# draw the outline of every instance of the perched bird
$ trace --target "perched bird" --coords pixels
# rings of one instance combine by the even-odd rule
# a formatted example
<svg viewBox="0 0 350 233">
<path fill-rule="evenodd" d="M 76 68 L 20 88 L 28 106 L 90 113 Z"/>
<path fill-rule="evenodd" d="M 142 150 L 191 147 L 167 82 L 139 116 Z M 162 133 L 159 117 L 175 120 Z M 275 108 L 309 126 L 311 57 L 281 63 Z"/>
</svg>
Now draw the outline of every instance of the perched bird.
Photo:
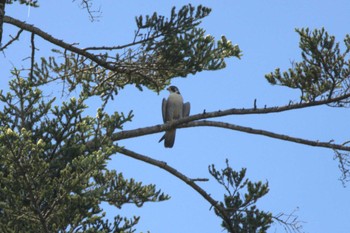
<svg viewBox="0 0 350 233">
<path fill-rule="evenodd" d="M 180 93 L 179 89 L 175 86 L 171 86 L 166 89 L 170 92 L 170 94 L 167 100 L 163 97 L 162 106 L 162 114 L 164 123 L 179 119 L 190 115 L 190 103 L 188 102 L 184 104 L 183 102 L 183 98 Z M 167 148 L 172 148 L 174 144 L 176 132 L 176 129 L 171 129 L 167 131 L 166 131 L 162 138 L 158 141 L 160 142 L 164 139 L 164 146 Z"/>
</svg>

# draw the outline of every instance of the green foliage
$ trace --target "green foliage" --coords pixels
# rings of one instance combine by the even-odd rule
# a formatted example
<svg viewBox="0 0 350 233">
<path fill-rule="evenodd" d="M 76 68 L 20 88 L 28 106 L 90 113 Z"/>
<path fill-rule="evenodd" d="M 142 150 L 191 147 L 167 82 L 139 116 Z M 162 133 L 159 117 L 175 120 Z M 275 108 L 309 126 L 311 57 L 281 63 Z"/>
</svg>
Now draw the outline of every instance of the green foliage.
<svg viewBox="0 0 350 233">
<path fill-rule="evenodd" d="M 44 97 L 35 79 L 21 77 L 20 71 L 14 70 L 13 74 L 15 78 L 10 81 L 10 92 L 6 93 L 0 92 L 0 100 L 3 106 L 0 113 L 0 232 L 121 232 L 133 232 L 133 226 L 137 223 L 139 218 L 128 219 L 117 215 L 114 221 L 110 222 L 104 218 L 105 214 L 100 206 L 103 201 L 120 209 L 125 204 L 131 203 L 141 207 L 146 202 L 153 202 L 166 200 L 170 197 L 156 189 L 154 185 L 145 185 L 132 179 L 125 179 L 121 173 L 107 169 L 106 165 L 111 156 L 117 152 L 118 146 L 109 138 L 115 131 L 121 129 L 124 123 L 131 120 L 132 114 L 125 116 L 116 112 L 110 115 L 99 109 L 96 117 L 82 115 L 87 107 L 84 103 L 87 97 L 72 98 L 58 106 L 53 106 L 55 98 L 49 99 Z"/>
<path fill-rule="evenodd" d="M 197 27 L 201 22 L 200 20 L 208 15 L 211 10 L 200 5 L 196 8 L 190 5 L 182 7 L 177 13 L 173 7 L 169 20 L 162 16 L 158 16 L 156 12 L 151 16 L 146 16 L 145 20 L 142 16 L 135 19 L 139 30 L 136 36 L 141 38 L 142 44 L 141 52 L 159 64 L 160 68 L 167 71 L 164 77 L 169 78 L 180 76 L 184 77 L 190 74 L 194 74 L 203 70 L 215 70 L 225 68 L 225 63 L 224 58 L 235 56 L 239 58 L 241 54 L 238 46 L 234 45 L 224 37 L 215 44 L 214 37 L 205 34 L 205 30 Z"/>
<path fill-rule="evenodd" d="M 117 111 L 110 114 L 105 111 L 105 106 L 109 100 L 114 98 L 126 85 L 132 84 L 141 90 L 145 87 L 160 92 L 174 77 L 183 77 L 205 70 L 217 70 L 225 67 L 225 58 L 232 57 L 240 58 L 240 50 L 223 36 L 218 42 L 198 26 L 211 10 L 202 6 L 194 7 L 188 4 L 177 11 L 173 7 L 169 19 L 155 13 L 151 16 L 136 17 L 137 28 L 133 42 L 122 46 L 106 47 L 77 48 L 72 52 L 63 46 L 52 50 L 55 55 L 45 58 L 36 59 L 35 54 L 36 48 L 32 50 L 29 77 L 23 77 L 18 69 L 12 71 L 13 79 L 9 83 L 9 93 L 0 92 L 1 107 L 0 116 L 0 232 L 134 232 L 134 228 L 140 217 L 126 218 L 117 214 L 112 222 L 106 219 L 100 203 L 106 203 L 120 210 L 125 204 L 133 204 L 140 207 L 146 202 L 157 202 L 171 198 L 153 185 L 145 185 L 132 179 L 126 179 L 121 173 L 107 169 L 106 165 L 111 156 L 118 152 L 118 145 L 112 139 L 115 132 L 123 129 L 124 124 L 131 121 L 133 117 L 132 112 L 126 114 Z M 51 85 L 60 85 L 67 96 L 78 95 L 65 101 L 60 101 L 54 97 L 44 96 L 44 90 Z M 88 107 L 85 102 L 98 95 L 102 101 L 95 117 L 85 114 Z M 25 1 L 19 0 L 20 4 L 37 6 L 37 1 Z"/>
<path fill-rule="evenodd" d="M 259 210 L 256 206 L 257 201 L 268 193 L 269 189 L 267 183 L 264 184 L 260 181 L 256 183 L 251 182 L 250 180 L 245 178 L 246 172 L 245 168 L 238 172 L 233 170 L 230 166 L 227 159 L 226 162 L 226 168 L 220 171 L 217 170 L 213 164 L 209 168 L 210 174 L 214 177 L 219 184 L 223 186 L 227 193 L 224 196 L 224 200 L 218 204 L 225 209 L 224 210 L 229 217 L 228 219 L 215 209 L 216 215 L 223 219 L 222 225 L 225 230 L 232 233 L 264 233 L 269 229 L 273 221 L 273 217 L 271 213 Z"/>
<path fill-rule="evenodd" d="M 53 80 L 63 80 L 67 85 L 70 92 L 80 86 L 86 96 L 95 95 L 99 96 L 105 101 L 113 99 L 119 90 L 130 84 L 134 85 L 141 90 L 145 87 L 158 92 L 165 88 L 170 82 L 172 78 L 182 77 L 206 70 L 217 70 L 226 67 L 224 58 L 235 57 L 240 58 L 241 52 L 238 46 L 233 44 L 223 36 L 216 42 L 213 36 L 206 35 L 204 29 L 198 27 L 202 19 L 210 13 L 210 9 L 202 6 L 195 7 L 188 5 L 183 7 L 177 12 L 173 8 L 169 19 L 155 13 L 151 16 L 140 16 L 136 18 L 137 28 L 133 42 L 127 45 L 111 47 L 98 47 L 86 48 L 85 52 L 90 50 L 101 52 L 92 55 L 96 58 L 93 62 L 80 54 L 64 52 L 54 49 L 55 56 L 41 59 L 40 63 L 35 64 L 33 74 L 38 81 L 48 79 Z M 107 54 L 106 50 L 111 50 Z"/>
<path fill-rule="evenodd" d="M 313 101 L 319 98 L 331 98 L 348 93 L 350 87 L 347 80 L 350 76 L 350 61 L 348 57 L 350 49 L 350 38 L 349 34 L 344 41 L 345 45 L 345 52 L 341 52 L 339 43 L 335 41 L 335 37 L 328 34 L 325 29 L 315 30 L 312 33 L 308 28 L 304 29 L 297 29 L 296 31 L 300 37 L 300 41 L 299 46 L 302 51 L 301 55 L 304 61 L 293 63 L 293 67 L 282 73 L 279 68 L 264 77 L 273 85 L 280 85 L 298 89 L 301 91 L 301 101 Z"/>
<path fill-rule="evenodd" d="M 38 2 L 37 0 L 6 0 L 6 3 L 9 4 L 13 4 L 15 2 L 20 2 L 18 3 L 22 4 L 33 7 L 39 7 Z"/>
</svg>

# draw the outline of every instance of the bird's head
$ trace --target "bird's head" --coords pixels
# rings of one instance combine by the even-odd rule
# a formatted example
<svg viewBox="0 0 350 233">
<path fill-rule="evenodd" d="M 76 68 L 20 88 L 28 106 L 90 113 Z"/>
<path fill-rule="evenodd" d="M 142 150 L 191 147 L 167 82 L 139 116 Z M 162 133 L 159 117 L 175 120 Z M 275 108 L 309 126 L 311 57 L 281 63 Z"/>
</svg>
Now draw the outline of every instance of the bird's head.
<svg viewBox="0 0 350 233">
<path fill-rule="evenodd" d="M 180 94 L 180 93 L 179 89 L 175 86 L 171 86 L 166 89 L 171 93 L 175 93 Z"/>
</svg>

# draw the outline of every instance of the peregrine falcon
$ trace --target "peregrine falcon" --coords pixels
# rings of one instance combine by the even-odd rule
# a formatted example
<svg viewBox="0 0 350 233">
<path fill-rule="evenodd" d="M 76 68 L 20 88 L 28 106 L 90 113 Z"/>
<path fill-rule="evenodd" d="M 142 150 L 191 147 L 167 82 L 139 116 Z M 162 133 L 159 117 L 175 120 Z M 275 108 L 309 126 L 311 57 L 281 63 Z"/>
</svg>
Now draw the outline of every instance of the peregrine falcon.
<svg viewBox="0 0 350 233">
<path fill-rule="evenodd" d="M 171 86 L 166 89 L 170 92 L 170 94 L 167 100 L 163 97 L 162 106 L 162 114 L 164 123 L 171 121 L 180 119 L 181 118 L 189 116 L 190 112 L 190 104 L 189 102 L 185 103 L 183 103 L 183 98 L 180 93 L 179 89 L 175 86 Z M 164 146 L 167 148 L 172 148 L 174 144 L 176 132 L 176 129 L 171 129 L 167 131 L 166 131 L 162 138 L 158 141 L 160 142 L 164 139 Z"/>
</svg>

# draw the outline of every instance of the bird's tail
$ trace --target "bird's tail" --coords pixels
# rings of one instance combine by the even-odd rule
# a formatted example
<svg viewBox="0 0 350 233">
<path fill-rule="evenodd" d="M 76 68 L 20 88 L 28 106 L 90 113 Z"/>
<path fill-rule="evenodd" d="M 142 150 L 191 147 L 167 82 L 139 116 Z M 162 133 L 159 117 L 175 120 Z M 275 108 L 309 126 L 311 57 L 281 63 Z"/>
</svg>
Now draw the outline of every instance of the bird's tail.
<svg viewBox="0 0 350 233">
<path fill-rule="evenodd" d="M 174 144 L 175 141 L 176 131 L 177 130 L 174 129 L 170 130 L 165 132 L 165 133 L 159 141 L 160 143 L 163 139 L 164 141 L 164 146 L 167 148 L 172 148 Z"/>
</svg>

